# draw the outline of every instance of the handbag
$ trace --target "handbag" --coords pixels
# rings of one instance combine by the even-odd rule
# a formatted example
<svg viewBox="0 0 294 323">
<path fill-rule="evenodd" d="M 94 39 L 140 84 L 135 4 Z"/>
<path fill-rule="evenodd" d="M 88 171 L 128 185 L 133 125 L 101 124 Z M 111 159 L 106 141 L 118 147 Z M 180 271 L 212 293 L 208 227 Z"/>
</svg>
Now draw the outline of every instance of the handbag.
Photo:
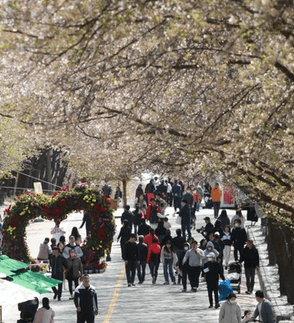
<svg viewBox="0 0 294 323">
<path fill-rule="evenodd" d="M 176 224 L 181 224 L 181 220 L 182 220 L 180 216 L 178 215 L 176 218 Z"/>
</svg>

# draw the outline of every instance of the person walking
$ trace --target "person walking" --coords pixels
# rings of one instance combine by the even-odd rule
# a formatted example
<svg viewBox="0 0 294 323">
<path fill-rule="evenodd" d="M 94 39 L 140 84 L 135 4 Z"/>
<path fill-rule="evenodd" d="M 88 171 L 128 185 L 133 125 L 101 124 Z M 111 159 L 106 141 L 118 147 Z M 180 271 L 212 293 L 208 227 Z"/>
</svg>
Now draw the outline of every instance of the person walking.
<svg viewBox="0 0 294 323">
<path fill-rule="evenodd" d="M 172 241 L 173 246 L 175 251 L 178 258 L 179 259 L 180 254 L 184 253 L 183 252 L 184 246 L 186 240 L 185 239 L 181 234 L 181 229 L 177 229 L 176 232 L 176 237 L 173 238 Z M 178 275 L 178 284 L 180 284 L 182 276 L 179 272 Z M 181 271 L 182 263 L 183 257 L 181 261 L 178 266 Z"/>
<path fill-rule="evenodd" d="M 151 228 L 155 229 L 157 226 L 158 222 L 158 218 L 157 214 L 160 213 L 160 208 L 156 203 L 156 202 L 154 198 L 151 198 L 150 203 L 152 204 L 148 205 L 146 213 L 146 220 L 151 222 L 150 223 Z"/>
<path fill-rule="evenodd" d="M 264 323 L 276 323 L 276 320 L 272 305 L 267 299 L 265 299 L 263 291 L 259 290 L 255 293 L 256 300 L 258 303 L 254 312 L 249 322 L 251 322 L 254 320 L 259 316 L 259 319 Z"/>
<path fill-rule="evenodd" d="M 149 234 L 147 234 L 144 238 L 144 243 L 147 244 L 148 248 L 149 248 L 151 244 L 152 244 L 154 239 L 156 239 L 159 244 L 159 239 L 157 235 L 155 234 L 155 230 L 152 228 L 149 229 Z"/>
<path fill-rule="evenodd" d="M 199 287 L 199 278 L 201 271 L 201 262 L 205 257 L 203 250 L 199 249 L 197 241 L 193 240 L 191 246 L 193 247 L 188 251 L 187 251 L 183 260 L 183 265 L 185 265 L 185 263 L 188 263 L 188 275 L 191 286 L 191 291 L 193 292 L 197 292 L 197 288 Z"/>
<path fill-rule="evenodd" d="M 172 193 L 174 204 L 174 209 L 176 213 L 177 209 L 181 210 L 180 200 L 181 202 L 182 193 L 182 189 L 180 185 L 178 183 L 176 179 L 172 188 Z"/>
<path fill-rule="evenodd" d="M 259 254 L 257 249 L 254 244 L 252 239 L 248 239 L 244 248 L 241 255 L 240 263 L 244 262 L 245 273 L 246 279 L 246 283 L 247 289 L 246 294 L 251 294 L 253 291 L 255 279 L 255 269 L 259 270 Z"/>
<path fill-rule="evenodd" d="M 219 316 L 219 323 L 241 323 L 241 309 L 239 304 L 237 303 L 236 298 L 236 294 L 232 292 L 227 296 L 226 300 L 222 305 L 220 309 Z"/>
<path fill-rule="evenodd" d="M 49 299 L 46 297 L 45 296 L 42 300 L 42 306 L 36 313 L 34 318 L 33 323 L 52 323 L 55 315 L 55 313 L 51 307 L 50 309 L 49 303 Z"/>
<path fill-rule="evenodd" d="M 183 288 L 182 292 L 186 292 L 187 288 L 187 280 L 188 266 L 188 262 L 183 263 L 184 258 L 186 254 L 190 247 L 189 243 L 184 241 L 183 250 L 180 250 L 178 254 L 178 261 L 177 266 L 179 274 L 177 275 L 179 276 L 178 281 L 178 285 L 180 282 L 180 277 L 182 280 L 182 284 Z"/>
<path fill-rule="evenodd" d="M 76 257 L 75 251 L 72 248 L 69 253 L 69 257 L 66 261 L 65 279 L 66 278 L 67 279 L 69 288 L 70 296 L 70 300 L 74 299 L 73 298 L 73 291 L 72 284 L 74 281 L 75 287 L 77 289 L 79 277 L 81 277 L 83 272 L 83 267 L 80 258 Z"/>
<path fill-rule="evenodd" d="M 126 275 L 127 279 L 128 287 L 135 286 L 134 280 L 135 278 L 136 267 L 137 263 L 139 263 L 138 249 L 136 241 L 136 236 L 135 234 L 131 234 L 129 240 L 125 243 L 124 247 L 123 256 L 123 260 L 125 261 Z"/>
<path fill-rule="evenodd" d="M 160 260 L 161 248 L 157 238 L 153 238 L 151 245 L 148 247 L 147 264 L 149 264 L 150 272 L 150 273 L 152 277 L 152 284 L 155 284 L 157 279 Z"/>
<path fill-rule="evenodd" d="M 208 261 L 208 262 L 204 264 L 203 270 L 203 274 L 205 278 L 206 281 L 209 300 L 210 306 L 209 304 L 209 308 L 213 308 L 213 296 L 212 294 L 214 293 L 215 304 L 215 308 L 216 308 L 220 307 L 219 302 L 218 290 L 219 280 L 219 276 L 225 282 L 225 278 L 223 274 L 223 269 L 221 265 L 217 262 L 215 260 L 215 254 L 212 252 L 207 255 Z"/>
<path fill-rule="evenodd" d="M 41 244 L 40 245 L 39 251 L 37 259 L 40 260 L 44 260 L 48 262 L 49 259 L 51 254 L 51 251 L 48 244 L 49 242 L 49 238 L 45 238 L 43 243 Z"/>
<path fill-rule="evenodd" d="M 58 301 L 61 301 L 62 291 L 62 285 L 64 269 L 66 266 L 65 260 L 63 256 L 59 254 L 59 248 L 57 247 L 53 247 L 53 255 L 50 259 L 50 265 L 52 269 L 52 272 L 51 277 L 57 279 L 61 281 L 62 282 L 58 284 L 58 289 L 57 291 L 56 287 L 52 287 L 53 293 L 54 291 L 54 297 L 52 298 L 56 299 L 58 296 Z"/>
<path fill-rule="evenodd" d="M 221 223 L 221 225 L 223 229 L 228 225 L 230 225 L 230 220 L 227 214 L 227 211 L 226 210 L 222 210 L 220 216 L 216 219 L 219 220 Z"/>
<path fill-rule="evenodd" d="M 140 284 L 142 284 L 145 280 L 146 262 L 148 253 L 148 249 L 147 244 L 144 243 L 144 237 L 142 234 L 140 237 L 139 235 L 138 252 L 139 262 L 137 265 L 137 272 L 139 283 Z"/>
<path fill-rule="evenodd" d="M 156 204 L 160 207 L 160 213 L 164 215 L 168 204 L 167 203 L 162 197 L 162 194 L 159 192 L 155 194 L 155 200 Z"/>
<path fill-rule="evenodd" d="M 82 277 L 82 282 L 76 289 L 74 295 L 74 303 L 76 308 L 77 314 L 77 323 L 94 323 L 95 319 L 95 315 L 98 315 L 98 303 L 97 294 L 94 287 L 90 283 L 90 279 L 89 275 L 85 274 Z"/>
<path fill-rule="evenodd" d="M 90 227 L 92 223 L 92 219 L 89 213 L 85 211 L 84 211 L 82 223 L 79 228 L 79 229 L 83 229 L 82 228 L 84 225 L 85 223 L 86 229 L 86 235 L 89 236 L 90 232 Z"/>
<path fill-rule="evenodd" d="M 236 213 L 231 220 L 231 227 L 234 228 L 235 226 L 235 222 L 238 218 L 241 222 L 241 225 L 240 225 L 242 229 L 245 229 L 245 218 L 242 213 L 241 209 L 237 209 Z"/>
<path fill-rule="evenodd" d="M 219 186 L 219 183 L 215 183 L 214 187 L 211 191 L 211 195 L 214 211 L 214 217 L 217 218 L 218 216 L 219 211 L 221 202 L 222 192 L 222 191 Z"/>
<path fill-rule="evenodd" d="M 225 269 L 227 269 L 228 265 L 229 265 L 231 249 L 232 241 L 231 236 L 230 227 L 231 226 L 227 225 L 224 230 L 224 233 L 222 238 L 221 239 L 224 245 L 223 253 L 223 257 L 225 265 Z"/>
<path fill-rule="evenodd" d="M 80 245 L 75 242 L 75 238 L 72 234 L 69 238 L 69 242 L 65 247 L 63 251 L 63 256 L 65 259 L 69 258 L 69 252 L 70 250 L 74 250 L 77 258 L 82 258 L 83 254 L 83 252 L 80 246 Z"/>
<path fill-rule="evenodd" d="M 189 205 L 188 205 L 186 200 L 182 200 L 181 204 L 182 206 L 181 211 L 180 209 L 179 216 L 181 217 L 181 221 L 183 237 L 186 239 L 186 231 L 187 229 L 188 239 L 191 238 L 191 232 L 190 228 L 191 224 L 191 211 Z"/>
<path fill-rule="evenodd" d="M 73 227 L 71 232 L 71 236 L 74 236 L 75 238 L 75 242 L 80 245 L 82 244 L 82 239 L 77 227 Z"/>
<path fill-rule="evenodd" d="M 239 254 L 239 261 L 241 258 L 242 252 L 245 244 L 247 240 L 247 234 L 245 230 L 241 228 L 241 220 L 239 219 L 238 218 L 235 222 L 235 228 L 232 230 L 231 237 L 234 248 L 234 255 L 235 261 L 238 261 L 238 252 Z"/>
<path fill-rule="evenodd" d="M 139 225 L 141 224 L 141 219 L 144 218 L 144 213 L 140 210 L 139 205 L 137 202 L 135 205 L 135 210 L 132 212 L 134 216 L 134 232 L 136 236 L 137 234 Z"/>
<path fill-rule="evenodd" d="M 122 259 L 123 257 L 123 251 L 125 243 L 129 240 L 131 234 L 131 230 L 129 226 L 128 225 L 128 220 L 125 219 L 123 223 L 123 225 L 120 230 L 120 232 L 117 238 L 117 242 L 118 242 L 120 238 L 121 254 Z"/>
<path fill-rule="evenodd" d="M 129 205 L 125 205 L 124 207 L 124 211 L 121 216 L 121 224 L 125 223 L 124 222 L 124 220 L 128 220 L 128 225 L 131 230 L 132 230 L 132 228 L 134 220 L 134 214 L 130 211 L 130 207 Z"/>
<path fill-rule="evenodd" d="M 174 285 L 176 284 L 175 277 L 173 273 L 173 268 L 175 268 L 178 259 L 177 258 L 175 251 L 173 250 L 171 241 L 167 241 L 165 245 L 162 247 L 160 259 L 163 265 L 164 276 L 165 280 L 164 285 L 168 285 L 169 283 L 169 275 Z M 169 274 L 168 276 L 168 272 L 169 270 Z"/>
<path fill-rule="evenodd" d="M 142 218 L 141 221 L 141 223 L 138 228 L 138 234 L 139 236 L 142 235 L 145 237 L 147 235 L 148 235 L 150 228 L 151 227 L 147 224 L 146 223 L 145 218 Z"/>
</svg>

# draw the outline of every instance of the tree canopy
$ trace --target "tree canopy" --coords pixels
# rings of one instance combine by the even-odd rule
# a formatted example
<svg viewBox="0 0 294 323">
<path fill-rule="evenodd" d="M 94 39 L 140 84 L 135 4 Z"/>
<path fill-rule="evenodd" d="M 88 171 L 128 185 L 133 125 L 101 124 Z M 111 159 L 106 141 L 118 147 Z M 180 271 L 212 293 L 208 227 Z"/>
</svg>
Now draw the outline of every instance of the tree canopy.
<svg viewBox="0 0 294 323">
<path fill-rule="evenodd" d="M 293 86 L 294 77 L 293 54 L 294 10 L 293 1 L 277 0 L 205 0 L 201 1 L 147 0 L 95 0 L 89 1 L 67 0 L 43 1 L 1 0 L 1 27 L 2 87 L 6 94 L 0 107 L 8 107 L 10 117 L 27 127 L 44 142 L 59 146 L 70 152 L 72 165 L 84 171 L 95 170 L 100 173 L 131 173 L 147 167 L 159 167 L 173 172 L 193 170 L 204 175 L 219 174 L 236 185 L 247 186 L 256 199 L 266 204 L 278 220 L 292 227 L 292 219 L 294 211 L 293 196 Z"/>
</svg>

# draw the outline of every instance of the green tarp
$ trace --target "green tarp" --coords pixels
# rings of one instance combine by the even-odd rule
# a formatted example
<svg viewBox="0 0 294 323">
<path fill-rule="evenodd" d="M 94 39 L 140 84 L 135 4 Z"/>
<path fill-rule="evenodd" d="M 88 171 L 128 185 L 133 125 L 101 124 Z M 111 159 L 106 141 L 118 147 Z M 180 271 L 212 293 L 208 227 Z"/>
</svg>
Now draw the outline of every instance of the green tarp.
<svg viewBox="0 0 294 323">
<path fill-rule="evenodd" d="M 24 287 L 33 291 L 43 294 L 48 293 L 48 289 L 62 282 L 62 281 L 57 280 L 40 273 L 34 272 L 30 270 L 23 270 L 29 266 L 27 263 L 25 263 L 11 259 L 3 254 L 0 258 L 0 272 L 6 275 L 8 280 L 16 284 Z"/>
<path fill-rule="evenodd" d="M 43 294 L 48 293 L 48 289 L 55 286 L 60 283 L 62 283 L 62 281 L 55 279 L 49 277 L 43 274 L 35 272 L 28 270 L 29 271 L 20 272 L 13 275 L 9 276 L 9 280 L 14 283 L 36 292 Z"/>
<path fill-rule="evenodd" d="M 15 271 L 17 271 L 21 269 L 27 268 L 29 265 L 26 263 L 21 262 L 16 260 L 11 259 L 5 255 L 1 255 L 0 258 L 0 273 L 2 273 L 6 275 L 7 276 L 14 275 L 15 273 Z"/>
</svg>

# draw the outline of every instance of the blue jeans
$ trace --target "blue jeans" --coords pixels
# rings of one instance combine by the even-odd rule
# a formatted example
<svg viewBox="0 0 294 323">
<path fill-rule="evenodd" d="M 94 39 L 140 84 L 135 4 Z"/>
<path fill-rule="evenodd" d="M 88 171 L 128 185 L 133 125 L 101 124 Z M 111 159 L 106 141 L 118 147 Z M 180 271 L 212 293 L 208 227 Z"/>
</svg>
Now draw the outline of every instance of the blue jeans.
<svg viewBox="0 0 294 323">
<path fill-rule="evenodd" d="M 166 282 L 169 282 L 169 275 L 170 275 L 172 283 L 173 282 L 175 282 L 175 277 L 173 273 L 173 259 L 165 259 L 164 262 L 163 266 L 164 272 L 164 277 Z M 169 270 L 169 274 L 168 276 L 168 272 Z"/>
<path fill-rule="evenodd" d="M 191 235 L 190 224 L 188 225 L 182 225 L 182 234 L 185 239 L 186 239 L 186 231 L 187 229 L 188 237 L 189 238 L 191 238 Z"/>
<path fill-rule="evenodd" d="M 143 283 L 145 279 L 145 273 L 146 265 L 146 261 L 140 261 L 140 264 L 137 264 L 137 273 L 139 281 L 139 282 Z"/>
<path fill-rule="evenodd" d="M 160 261 L 155 261 L 157 262 L 151 262 L 149 263 L 150 273 L 153 279 L 153 276 L 156 280 L 158 274 L 159 262 Z"/>
<path fill-rule="evenodd" d="M 178 207 L 179 211 L 181 208 L 181 197 L 177 196 L 174 196 L 174 206 L 175 212 Z"/>
</svg>

